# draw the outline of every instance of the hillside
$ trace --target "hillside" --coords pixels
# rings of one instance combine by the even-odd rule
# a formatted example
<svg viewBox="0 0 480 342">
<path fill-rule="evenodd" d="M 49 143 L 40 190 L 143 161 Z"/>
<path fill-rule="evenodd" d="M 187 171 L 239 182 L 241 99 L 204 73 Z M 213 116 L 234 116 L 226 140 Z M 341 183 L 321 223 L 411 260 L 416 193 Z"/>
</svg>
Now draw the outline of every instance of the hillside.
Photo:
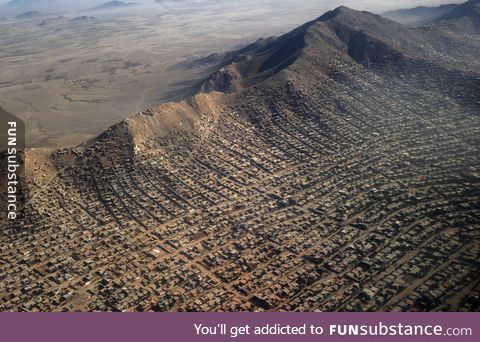
<svg viewBox="0 0 480 342">
<path fill-rule="evenodd" d="M 406 25 L 414 27 L 435 27 L 440 28 L 445 31 L 456 32 L 462 34 L 472 34 L 476 35 L 480 34 L 480 4 L 479 0 L 471 0 L 460 4 L 448 4 L 435 7 L 429 7 L 421 6 L 413 8 L 396 10 L 383 13 L 382 16 Z"/>
<path fill-rule="evenodd" d="M 414 8 L 408 8 L 384 12 L 382 15 L 383 16 L 390 19 L 409 26 L 418 27 L 426 26 L 431 23 L 437 18 L 449 12 L 455 8 L 458 4 L 444 4 L 439 6 L 433 7 L 422 6 L 418 6 Z"/>
<path fill-rule="evenodd" d="M 325 63 L 329 53 L 344 52 L 361 64 L 369 63 L 377 67 L 388 64 L 392 66 L 395 62 L 397 68 L 402 67 L 402 61 L 416 63 L 419 70 L 431 62 L 445 69 L 464 69 L 464 71 L 477 71 L 480 65 L 474 57 L 480 47 L 479 41 L 470 41 L 461 36 L 454 36 L 435 29 L 414 29 L 367 12 L 358 12 L 345 7 L 339 7 L 277 39 L 250 45 L 243 49 L 228 55 L 219 65 L 219 69 L 203 84 L 201 89 L 205 91 L 237 91 L 263 81 L 292 64 L 306 50 L 315 54 L 317 64 Z M 464 60 L 465 56 L 471 56 Z"/>
<path fill-rule="evenodd" d="M 465 3 L 459 5 L 449 12 L 434 20 L 434 24 L 445 30 L 467 34 L 480 35 L 480 0 L 470 0 Z"/>
<path fill-rule="evenodd" d="M 464 3 L 457 6 L 450 11 L 447 12 L 443 15 L 436 19 L 436 21 L 443 21 L 450 20 L 459 19 L 467 17 L 478 17 L 480 14 L 480 0 L 469 0 Z"/>
<path fill-rule="evenodd" d="M 15 19 L 19 20 L 23 20 L 34 19 L 42 16 L 42 14 L 40 12 L 36 11 L 28 11 L 15 16 Z"/>
</svg>

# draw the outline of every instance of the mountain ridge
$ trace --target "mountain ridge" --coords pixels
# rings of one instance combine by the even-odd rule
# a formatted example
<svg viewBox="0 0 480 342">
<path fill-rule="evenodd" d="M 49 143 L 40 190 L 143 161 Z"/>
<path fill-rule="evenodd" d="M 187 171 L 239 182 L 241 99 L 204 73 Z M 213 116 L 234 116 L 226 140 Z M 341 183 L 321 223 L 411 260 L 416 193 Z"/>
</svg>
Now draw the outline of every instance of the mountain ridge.
<svg viewBox="0 0 480 342">
<path fill-rule="evenodd" d="M 145 115 L 153 117 L 154 126 L 159 127 L 163 109 L 171 122 L 176 122 L 172 117 L 176 111 L 183 113 L 182 106 L 200 96 L 208 98 L 208 93 L 221 93 L 212 96 L 219 100 L 223 93 L 230 94 L 241 92 L 264 82 L 284 71 L 298 60 L 300 56 L 312 60 L 312 56 L 305 56 L 305 51 L 314 52 L 315 67 L 329 74 L 332 60 L 342 53 L 360 64 L 381 66 L 385 62 L 402 62 L 409 63 L 413 61 L 423 66 L 418 69 L 437 68 L 441 73 L 450 72 L 437 60 L 430 61 L 424 60 L 422 53 L 423 46 L 418 38 L 412 39 L 413 33 L 419 33 L 422 38 L 428 31 L 408 27 L 367 11 L 356 11 L 344 6 L 340 6 L 304 24 L 277 38 L 261 39 L 239 50 L 227 53 L 223 56 L 216 69 L 209 77 L 196 87 L 197 94 L 178 103 L 173 102 L 164 104 L 139 113 L 113 126 L 135 126 L 134 121 L 140 118 L 144 119 Z M 442 43 L 439 47 L 439 53 L 455 53 L 459 51 L 460 45 L 455 49 L 450 49 Z M 471 76 L 468 86 L 480 87 L 475 76 Z M 143 125 L 144 129 L 152 134 L 153 130 Z M 386 42 L 389 36 L 394 37 L 393 42 Z M 321 50 L 316 49 L 316 44 L 321 44 Z M 169 133 L 160 128 L 160 134 Z M 190 127 L 194 120 L 190 117 Z M 448 41 L 450 36 L 442 37 Z M 472 60 L 466 63 L 471 66 Z M 397 49 L 400 45 L 405 49 Z M 175 124 L 168 127 L 174 128 Z"/>
<path fill-rule="evenodd" d="M 423 6 L 419 6 L 412 8 L 406 8 L 384 12 L 381 15 L 393 20 L 397 21 L 403 24 L 416 27 L 426 26 L 431 23 L 437 18 L 447 13 L 459 5 L 455 4 L 443 4 L 439 6 L 433 7 Z"/>
<path fill-rule="evenodd" d="M 239 94 L 248 94 L 255 91 L 265 83 L 267 88 L 271 84 L 282 84 L 287 87 L 289 75 L 295 74 L 297 69 L 295 65 L 302 56 L 301 65 L 308 64 L 306 68 L 314 68 L 329 76 L 337 67 L 336 59 L 348 64 L 350 59 L 385 76 L 398 78 L 400 73 L 411 80 L 412 85 L 425 86 L 423 79 L 434 70 L 441 76 L 430 86 L 437 86 L 456 73 L 464 70 L 451 71 L 436 60 L 425 60 L 418 43 L 404 51 L 397 48 L 404 42 L 414 42 L 419 39 L 411 39 L 413 32 L 418 32 L 422 37 L 426 31 L 407 27 L 373 13 L 356 11 L 344 6 L 341 6 L 279 37 L 260 40 L 234 52 L 227 53 L 211 76 L 197 86 L 196 95 L 179 102 L 165 103 L 134 115 L 108 129 L 109 134 L 101 133 L 102 142 L 106 136 L 111 137 L 112 132 L 122 132 L 120 136 L 129 136 L 134 147 L 132 151 L 126 150 L 117 156 L 127 158 L 134 151 L 142 150 L 141 145 L 157 135 L 165 138 L 179 127 L 193 132 L 201 120 L 202 112 L 195 104 L 199 98 L 201 103 L 222 103 L 223 109 L 219 107 L 214 111 L 205 105 L 203 114 L 209 117 L 215 117 L 226 108 L 226 104 L 236 99 Z M 464 83 L 444 95 L 461 98 L 465 88 L 480 89 L 480 76 L 473 74 L 465 79 Z M 81 150 L 95 145 L 98 137 L 79 146 Z M 398 41 L 387 42 L 386 38 L 392 31 L 399 36 Z M 415 73 L 408 69 L 411 63 L 417 65 Z M 445 49 L 441 44 L 442 51 L 458 52 L 458 49 Z M 475 103 L 475 97 L 469 97 L 465 103 Z M 390 30 L 385 30 L 385 25 L 391 25 Z M 396 63 L 396 67 L 391 69 L 392 63 Z M 472 66 L 472 61 L 468 60 L 468 65 Z"/>
<path fill-rule="evenodd" d="M 442 21 L 456 19 L 468 16 L 469 17 L 476 17 L 480 16 L 480 0 L 468 0 L 468 1 L 457 6 L 450 11 L 439 17 L 434 21 Z"/>
<path fill-rule="evenodd" d="M 435 51 L 439 59 L 434 60 L 444 66 L 442 59 L 446 61 L 445 55 L 455 54 L 456 51 L 465 55 L 465 41 L 458 42 L 447 35 L 432 29 L 428 30 L 419 30 L 402 25 L 372 13 L 355 11 L 345 6 L 341 6 L 317 18 L 270 42 L 257 46 L 253 44 L 235 54 L 221 64 L 221 68 L 202 84 L 201 91 L 237 91 L 268 78 L 295 61 L 305 47 L 305 37 L 312 37 L 311 31 L 316 30 L 317 36 L 325 36 L 322 45 L 325 49 L 329 49 L 333 46 L 340 49 L 344 48 L 351 53 L 359 53 L 358 43 L 355 47 L 353 36 L 358 38 L 357 42 L 370 40 L 397 57 L 406 54 L 420 58 Z M 431 42 L 428 46 L 423 46 L 427 39 Z M 470 47 L 466 47 L 471 51 L 479 45 Z M 254 72 L 252 76 L 252 64 Z"/>
<path fill-rule="evenodd" d="M 135 6 L 138 6 L 138 3 L 132 2 L 124 2 L 116 0 L 112 0 L 91 8 L 86 11 L 97 11 L 113 9 L 117 9 Z"/>
</svg>

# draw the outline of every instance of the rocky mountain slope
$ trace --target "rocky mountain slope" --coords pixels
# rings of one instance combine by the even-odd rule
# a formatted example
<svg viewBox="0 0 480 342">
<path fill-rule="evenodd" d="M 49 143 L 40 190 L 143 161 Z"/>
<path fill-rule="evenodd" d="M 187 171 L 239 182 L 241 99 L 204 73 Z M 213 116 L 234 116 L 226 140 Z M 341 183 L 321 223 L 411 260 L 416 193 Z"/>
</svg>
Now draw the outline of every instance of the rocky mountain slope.
<svg viewBox="0 0 480 342">
<path fill-rule="evenodd" d="M 457 6 L 452 11 L 448 12 L 435 20 L 434 24 L 444 29 L 445 30 L 476 35 L 476 36 L 480 35 L 480 0 L 469 0 L 467 2 Z"/>
</svg>

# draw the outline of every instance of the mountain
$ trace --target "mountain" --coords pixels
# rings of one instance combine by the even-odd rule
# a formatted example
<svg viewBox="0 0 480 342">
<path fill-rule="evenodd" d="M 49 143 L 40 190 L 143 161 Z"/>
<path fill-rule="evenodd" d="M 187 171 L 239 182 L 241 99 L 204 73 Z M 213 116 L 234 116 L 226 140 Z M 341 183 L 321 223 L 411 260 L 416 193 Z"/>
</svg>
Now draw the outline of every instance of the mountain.
<svg viewBox="0 0 480 342">
<path fill-rule="evenodd" d="M 18 15 L 25 12 L 36 11 L 43 11 L 48 9 L 57 4 L 57 0 L 11 0 L 3 6 L 1 6 L 1 10 L 6 14 L 4 15 L 13 16 Z"/>
<path fill-rule="evenodd" d="M 480 31 L 480 5 L 479 0 L 470 0 L 461 4 L 448 4 L 435 7 L 427 7 L 421 6 L 409 9 L 404 9 L 386 12 L 381 15 L 385 17 L 396 21 L 400 23 L 415 27 L 440 26 L 445 30 L 456 31 L 464 33 L 479 35 Z"/>
<path fill-rule="evenodd" d="M 198 85 L 197 94 L 178 102 L 164 103 L 125 119 L 79 147 L 48 152 L 35 150 L 27 152 L 25 214 L 20 221 L 0 222 L 0 257 L 8 284 L 0 282 L 0 310 L 16 311 L 266 311 L 478 311 L 478 220 L 479 145 L 480 42 L 461 32 L 454 32 L 437 25 L 419 29 L 405 26 L 375 14 L 339 7 L 277 38 L 263 39 L 236 51 L 211 55 L 197 64 L 213 64 L 211 75 Z"/>
<path fill-rule="evenodd" d="M 25 20 L 37 18 L 42 16 L 42 14 L 40 12 L 36 11 L 27 11 L 29 12 L 25 12 L 16 16 L 15 15 L 15 19 L 20 20 Z"/>
<path fill-rule="evenodd" d="M 5 5 L 8 7 L 29 7 L 34 6 L 43 5 L 49 2 L 49 0 L 11 0 Z"/>
<path fill-rule="evenodd" d="M 225 55 L 218 71 L 211 76 L 202 86 L 202 90 L 207 91 L 215 90 L 218 91 L 238 91 L 269 78 L 295 61 L 304 46 L 304 36 L 307 29 L 312 23 L 308 23 L 275 40 L 260 40 L 240 50 Z"/>
<path fill-rule="evenodd" d="M 94 7 L 90 9 L 91 11 L 106 10 L 113 9 L 117 9 L 134 6 L 138 5 L 137 3 L 133 2 L 125 2 L 114 0 L 113 0 Z"/>
<path fill-rule="evenodd" d="M 457 4 L 446 4 L 435 7 L 420 6 L 413 8 L 402 9 L 390 11 L 382 13 L 382 16 L 393 20 L 406 25 L 417 27 L 426 26 L 437 18 L 449 12 L 457 6 Z"/>
<path fill-rule="evenodd" d="M 55 0 L 11 0 L 4 5 L 0 5 L 0 12 L 4 15 L 8 17 L 13 17 L 22 13 L 32 11 L 37 11 L 46 14 L 53 14 L 58 15 L 67 11 L 78 10 L 81 6 L 85 6 L 96 0 L 73 1 Z"/>
<path fill-rule="evenodd" d="M 447 35 L 442 31 L 433 29 L 425 30 L 418 30 L 405 26 L 371 13 L 355 11 L 345 7 L 340 7 L 335 10 L 328 12 L 316 20 L 308 23 L 277 39 L 260 41 L 244 48 L 226 55 L 216 72 L 202 84 L 201 89 L 205 91 L 237 91 L 263 81 L 292 63 L 305 51 L 305 35 L 316 27 L 321 27 L 319 35 L 335 33 L 333 37 L 323 37 L 315 43 L 319 60 L 323 59 L 322 53 L 331 50 L 333 41 L 336 47 L 344 45 L 351 57 L 369 60 L 373 58 L 376 64 L 382 56 L 379 52 L 387 54 L 389 58 L 406 59 L 415 56 L 420 60 L 416 63 L 426 63 L 420 59 L 427 57 L 436 63 L 448 69 L 451 65 L 451 57 L 457 59 L 456 67 L 460 67 L 463 63 L 458 60 L 465 55 L 475 54 L 478 47 L 478 42 L 468 42 L 460 37 Z M 471 62 L 479 66 L 477 61 L 468 60 L 464 66 L 471 69 Z"/>
<path fill-rule="evenodd" d="M 436 21 L 443 21 L 450 20 L 459 19 L 467 17 L 471 17 L 478 18 L 480 14 L 480 0 L 470 0 L 466 2 L 457 6 L 450 11 L 447 12 L 443 15 L 436 19 Z"/>
<path fill-rule="evenodd" d="M 447 13 L 435 19 L 433 24 L 438 26 L 445 30 L 466 33 L 476 35 L 480 35 L 480 0 L 471 0 L 459 5 Z"/>
</svg>

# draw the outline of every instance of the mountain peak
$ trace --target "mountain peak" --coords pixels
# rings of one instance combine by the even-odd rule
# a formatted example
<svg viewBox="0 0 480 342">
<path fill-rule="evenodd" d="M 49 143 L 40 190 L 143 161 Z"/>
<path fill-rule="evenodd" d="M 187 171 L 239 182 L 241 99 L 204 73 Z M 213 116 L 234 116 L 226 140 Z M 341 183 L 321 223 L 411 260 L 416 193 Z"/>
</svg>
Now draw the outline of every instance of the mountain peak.
<svg viewBox="0 0 480 342">
<path fill-rule="evenodd" d="M 357 25 L 361 26 L 365 25 L 369 26 L 369 24 L 392 25 L 397 25 L 393 21 L 379 15 L 366 11 L 362 11 L 356 10 L 345 6 L 341 6 L 325 13 L 315 20 L 310 23 L 323 22 L 335 22 L 341 24 Z"/>
<path fill-rule="evenodd" d="M 342 5 L 338 7 L 333 10 L 333 12 L 341 13 L 344 12 L 349 12 L 356 11 L 346 6 Z"/>
<path fill-rule="evenodd" d="M 343 5 L 336 8 L 325 13 L 316 20 L 323 21 L 327 21 L 332 19 L 340 15 L 349 14 L 357 12 L 357 11 Z"/>
</svg>

